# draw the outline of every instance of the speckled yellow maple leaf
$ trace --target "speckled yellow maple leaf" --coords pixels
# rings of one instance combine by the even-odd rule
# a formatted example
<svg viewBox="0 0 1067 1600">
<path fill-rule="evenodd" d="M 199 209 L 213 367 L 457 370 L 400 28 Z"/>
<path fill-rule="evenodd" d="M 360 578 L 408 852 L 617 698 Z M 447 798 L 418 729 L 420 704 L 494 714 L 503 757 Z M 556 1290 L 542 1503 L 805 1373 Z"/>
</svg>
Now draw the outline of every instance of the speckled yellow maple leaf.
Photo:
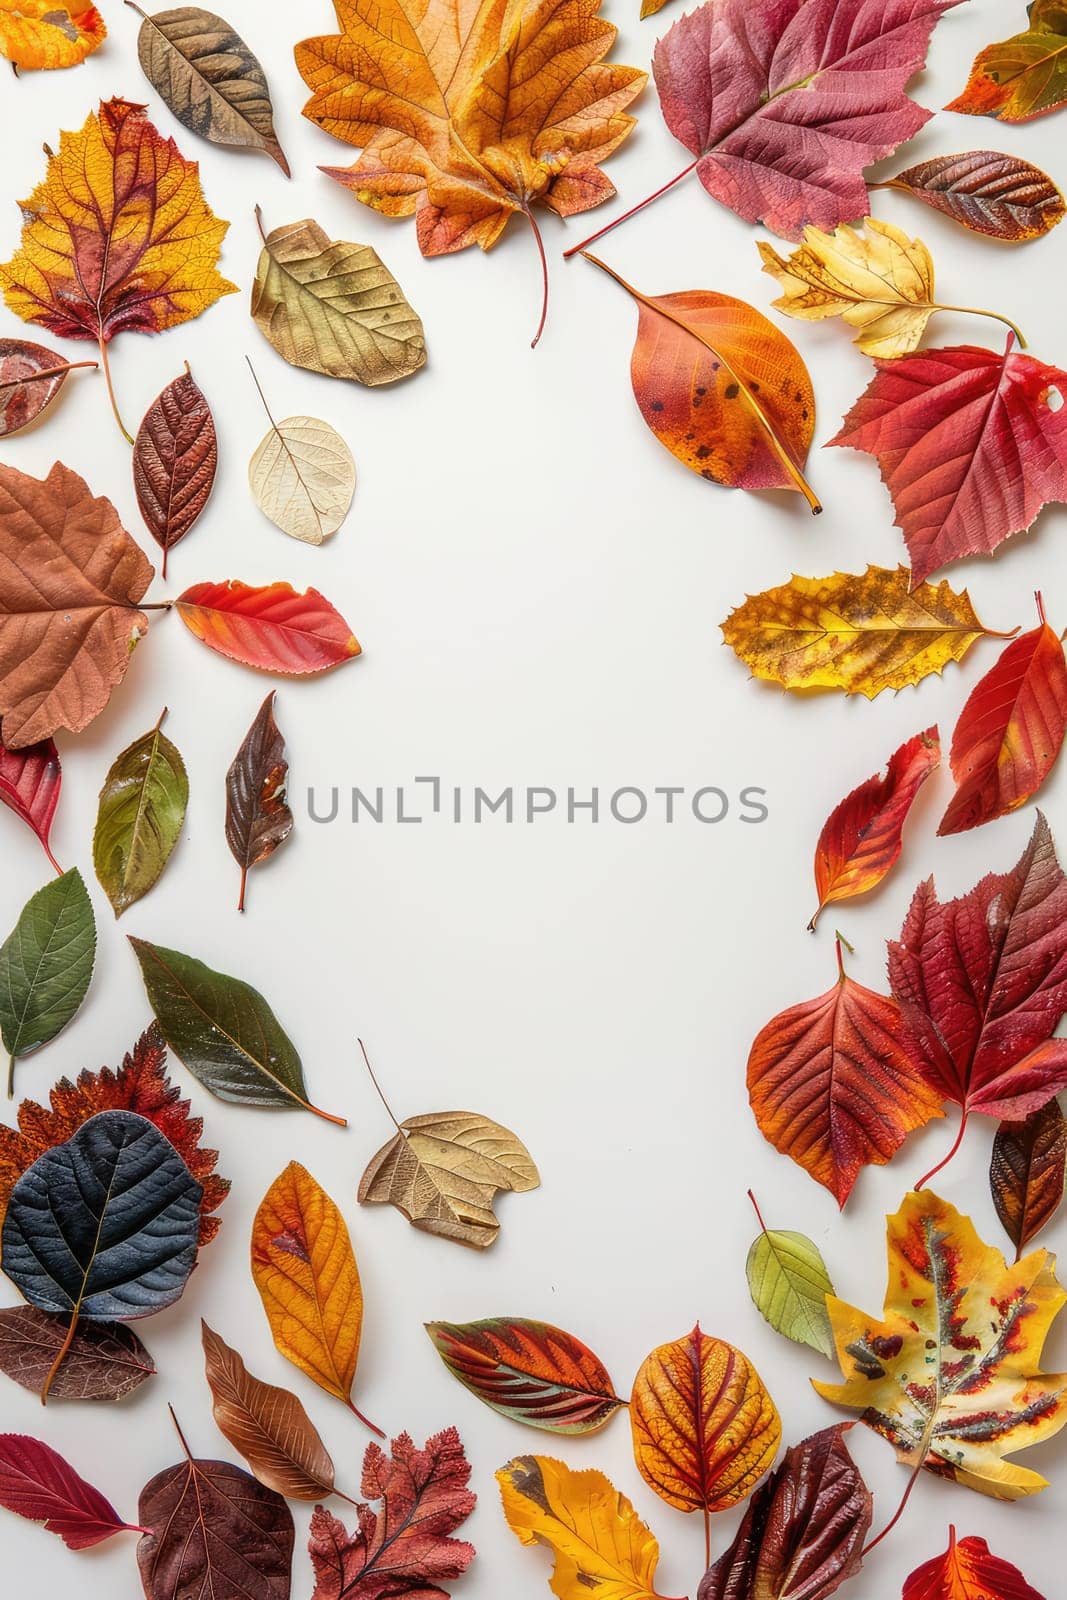
<svg viewBox="0 0 1067 1600">
<path fill-rule="evenodd" d="M 63 4 L 58 0 L 0 0 L 0 54 L 20 69 L 57 69 L 77 65 L 101 45 L 107 34 L 105 23 L 95 6 L 75 3 Z"/>
<path fill-rule="evenodd" d="M 1038 1248 L 1010 1267 L 999 1250 L 982 1242 L 970 1220 L 927 1189 L 907 1195 L 899 1212 L 887 1220 L 888 1286 L 881 1320 L 830 1296 L 826 1299 L 844 1384 L 814 1382 L 815 1389 L 830 1402 L 863 1412 L 861 1420 L 896 1446 L 897 1458 L 917 1471 L 922 1468 L 996 1498 L 1012 1500 L 1040 1491 L 1047 1483 L 1041 1475 L 1003 1458 L 1053 1435 L 1067 1424 L 1067 1375 L 1041 1372 L 1040 1357 L 1048 1329 L 1067 1299 L 1054 1274 L 1054 1256 Z"/>
</svg>

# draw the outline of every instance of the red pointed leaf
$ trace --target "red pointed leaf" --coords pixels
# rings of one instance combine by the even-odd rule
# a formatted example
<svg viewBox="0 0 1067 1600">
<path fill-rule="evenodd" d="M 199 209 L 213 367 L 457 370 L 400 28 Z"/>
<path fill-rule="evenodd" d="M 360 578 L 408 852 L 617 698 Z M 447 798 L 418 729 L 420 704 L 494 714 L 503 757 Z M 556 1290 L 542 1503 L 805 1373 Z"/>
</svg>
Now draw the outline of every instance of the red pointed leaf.
<svg viewBox="0 0 1067 1600">
<path fill-rule="evenodd" d="M 40 841 L 53 867 L 61 871 L 50 849 L 50 832 L 60 793 L 62 777 L 58 751 L 52 738 L 11 751 L 0 741 L 0 800 L 29 826 Z"/>
<path fill-rule="evenodd" d="M 962 832 L 1018 809 L 1038 791 L 1058 758 L 1067 726 L 1067 666 L 1060 637 L 1045 623 L 1043 613 L 1039 627 L 1011 641 L 991 670 L 978 683 L 965 704 L 953 736 L 950 761 L 957 788 L 938 829 L 939 836 Z"/>
<path fill-rule="evenodd" d="M 14 434 L 34 421 L 59 393 L 69 372 L 75 368 L 96 367 L 96 362 L 68 363 L 61 355 L 38 343 L 16 339 L 0 339 L 0 438 Z"/>
<path fill-rule="evenodd" d="M 44 1442 L 23 1434 L 0 1434 L 0 1504 L 24 1518 L 42 1523 L 47 1530 L 60 1536 L 70 1549 L 81 1550 L 96 1544 L 129 1527 L 100 1492 L 82 1478 L 65 1459 Z"/>
<path fill-rule="evenodd" d="M 911 558 L 915 585 L 948 563 L 968 555 L 991 552 L 1013 534 L 1029 527 L 1047 502 L 1067 500 L 1067 403 L 1067 372 L 1013 350 L 1010 336 L 1003 354 L 972 346 L 925 350 L 894 360 L 876 361 L 877 373 L 829 444 L 856 449 L 877 459 Z"/>
<path fill-rule="evenodd" d="M 200 583 L 186 590 L 175 603 L 179 614 L 193 635 L 221 655 L 261 670 L 291 675 L 308 675 L 326 670 L 360 654 L 360 646 L 341 614 L 313 587 L 300 595 L 288 583 L 280 582 L 257 588 L 232 579 L 223 583 Z"/>
<path fill-rule="evenodd" d="M 1064 197 L 1046 173 L 1015 156 L 989 150 L 976 150 L 957 154 L 931 157 L 870 188 L 894 188 L 903 190 L 973 231 L 1006 241 L 1021 241 L 1044 235 L 1062 219 L 1065 211 Z"/>
<path fill-rule="evenodd" d="M 957 1542 L 954 1527 L 950 1527 L 948 1550 L 917 1568 L 905 1582 L 902 1600 L 1044 1600 L 1014 1565 L 992 1554 L 984 1537 L 968 1536 Z"/>
<path fill-rule="evenodd" d="M 1067 1173 L 1067 1123 L 1057 1099 L 1053 1098 L 1023 1120 L 1001 1122 L 994 1140 L 990 1165 L 990 1187 L 999 1219 L 1020 1253 L 1051 1219 L 1062 1204 Z"/>
<path fill-rule="evenodd" d="M 866 893 L 882 881 L 901 855 L 903 825 L 921 787 L 940 762 L 939 732 L 935 725 L 914 736 L 892 754 L 884 778 L 876 774 L 853 790 L 832 812 L 823 827 L 816 847 L 814 869 L 819 906 L 808 927 L 813 928 L 826 904 Z"/>
<path fill-rule="evenodd" d="M 139 508 L 150 533 L 163 550 L 162 576 L 166 578 L 168 551 L 190 531 L 207 504 L 214 482 L 218 457 L 216 430 L 208 403 L 188 369 L 161 391 L 141 422 L 133 448 L 133 477 Z"/>
<path fill-rule="evenodd" d="M 839 979 L 829 992 L 777 1014 L 757 1035 L 749 1055 L 747 1077 L 750 1102 L 763 1136 L 778 1150 L 794 1159 L 844 1205 L 864 1164 L 887 1164 L 909 1133 L 941 1114 L 939 1097 L 912 1064 L 897 1003 L 856 983 L 844 973 L 838 944 Z"/>
</svg>

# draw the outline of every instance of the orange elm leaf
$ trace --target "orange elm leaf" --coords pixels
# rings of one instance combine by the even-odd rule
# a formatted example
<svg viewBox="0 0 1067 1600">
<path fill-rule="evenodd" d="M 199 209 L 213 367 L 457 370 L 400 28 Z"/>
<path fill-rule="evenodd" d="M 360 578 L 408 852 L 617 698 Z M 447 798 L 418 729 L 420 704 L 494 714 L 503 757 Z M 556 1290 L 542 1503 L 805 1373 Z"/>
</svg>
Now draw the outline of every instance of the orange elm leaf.
<svg viewBox="0 0 1067 1600">
<path fill-rule="evenodd" d="M 979 682 L 967 700 L 954 731 L 950 759 L 957 789 L 938 827 L 939 836 L 962 832 L 1019 809 L 1040 789 L 1059 756 L 1067 726 L 1067 665 L 1061 639 L 1048 624 L 1038 595 L 1039 626 L 1010 642 L 994 666 Z"/>
<path fill-rule="evenodd" d="M 941 762 L 938 730 L 935 724 L 898 748 L 890 758 L 884 778 L 876 774 L 857 787 L 835 807 L 823 827 L 816 847 L 814 869 L 819 905 L 808 926 L 814 930 L 820 914 L 827 904 L 867 893 L 883 880 L 901 855 L 903 826 L 922 785 Z"/>
<path fill-rule="evenodd" d="M 71 0 L 64 4 L 59 0 L 0 0 L 0 57 L 5 57 L 19 69 L 59 69 L 77 65 L 101 46 L 107 34 L 105 23 L 95 6 Z"/>
<path fill-rule="evenodd" d="M 644 1479 L 663 1501 L 685 1512 L 726 1510 L 743 1500 L 773 1463 L 781 1437 L 781 1422 L 773 1401 L 748 1357 L 724 1341 L 705 1334 L 697 1324 L 689 1335 L 656 1348 L 643 1362 L 635 1378 L 630 1408 L 635 1462 Z"/>
<path fill-rule="evenodd" d="M 984 1537 L 969 1536 L 957 1541 L 955 1526 L 949 1526 L 949 1548 L 942 1554 L 922 1564 L 905 1581 L 902 1600 L 1044 1600 L 1014 1565 L 992 1554 Z"/>
<path fill-rule="evenodd" d="M 360 654 L 361 648 L 341 614 L 313 587 L 299 595 L 289 583 L 279 582 L 264 586 L 250 586 L 236 579 L 220 583 L 205 582 L 190 587 L 174 602 L 177 612 L 192 634 L 217 653 L 260 670 L 288 675 L 308 675 L 322 672 Z"/>
<path fill-rule="evenodd" d="M 828 992 L 779 1013 L 758 1034 L 750 1051 L 747 1073 L 750 1104 L 764 1138 L 826 1187 L 843 1207 L 864 1164 L 887 1164 L 910 1132 L 941 1115 L 941 1095 L 913 1064 L 897 1001 L 863 987 L 845 974 L 838 940 L 839 979 Z"/>
</svg>

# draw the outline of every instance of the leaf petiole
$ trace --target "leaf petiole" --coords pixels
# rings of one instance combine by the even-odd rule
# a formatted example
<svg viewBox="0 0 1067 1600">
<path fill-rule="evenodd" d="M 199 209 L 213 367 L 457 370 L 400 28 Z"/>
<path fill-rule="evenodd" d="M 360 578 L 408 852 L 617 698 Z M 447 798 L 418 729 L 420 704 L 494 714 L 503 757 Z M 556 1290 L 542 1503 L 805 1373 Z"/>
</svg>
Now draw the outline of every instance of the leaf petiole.
<svg viewBox="0 0 1067 1600">
<path fill-rule="evenodd" d="M 698 157 L 685 168 L 643 200 L 606 224 L 592 235 L 564 252 L 564 260 L 577 253 L 584 253 L 588 247 L 677 185 L 695 169 L 699 161 Z"/>
<path fill-rule="evenodd" d="M 548 264 L 543 240 L 538 223 L 531 209 L 527 206 L 523 210 L 533 234 L 540 260 L 543 287 L 542 304 L 540 318 L 531 345 L 531 349 L 536 348 L 544 329 L 547 317 L 549 298 L 549 287 Z"/>
<path fill-rule="evenodd" d="M 112 381 L 108 353 L 107 342 L 101 333 L 99 340 L 99 348 L 101 356 L 101 364 L 104 374 L 109 398 L 115 419 L 123 436 L 132 447 L 134 439 L 125 426 L 119 411 Z"/>
</svg>

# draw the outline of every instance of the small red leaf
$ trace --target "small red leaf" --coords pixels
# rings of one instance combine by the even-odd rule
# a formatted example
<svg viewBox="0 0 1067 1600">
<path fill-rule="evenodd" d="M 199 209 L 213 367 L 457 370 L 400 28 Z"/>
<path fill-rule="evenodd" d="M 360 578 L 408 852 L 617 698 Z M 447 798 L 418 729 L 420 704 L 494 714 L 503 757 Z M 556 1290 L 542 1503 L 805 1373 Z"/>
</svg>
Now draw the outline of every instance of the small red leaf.
<svg viewBox="0 0 1067 1600">
<path fill-rule="evenodd" d="M 6 805 L 31 828 L 41 843 L 52 865 L 58 873 L 62 870 L 52 854 L 49 841 L 51 828 L 60 793 L 62 777 L 58 751 L 51 738 L 13 751 L 0 742 L 0 802 Z"/>
<path fill-rule="evenodd" d="M 143 418 L 133 448 L 133 477 L 139 508 L 150 533 L 163 550 L 162 576 L 166 578 L 168 551 L 187 534 L 205 508 L 212 489 L 218 461 L 216 429 L 208 403 L 188 369 L 162 391 Z"/>
<path fill-rule="evenodd" d="M 955 1528 L 949 1527 L 949 1549 L 915 1570 L 905 1582 L 902 1600 L 1044 1600 L 1014 1565 L 990 1553 L 986 1539 L 970 1535 L 957 1542 Z"/>
<path fill-rule="evenodd" d="M 832 812 L 823 827 L 816 847 L 814 868 L 819 907 L 808 926 L 813 929 L 823 908 L 830 903 L 866 893 L 882 881 L 901 855 L 903 825 L 922 785 L 940 763 L 939 731 L 935 725 L 907 741 L 891 755 L 884 778 L 876 774 L 853 790 Z"/>
<path fill-rule="evenodd" d="M 47 1530 L 60 1536 L 70 1549 L 81 1550 L 101 1542 L 122 1530 L 139 1531 L 123 1521 L 105 1497 L 81 1477 L 52 1447 L 30 1436 L 11 1433 L 0 1434 L 0 1504 L 28 1520 L 42 1522 Z"/>
<path fill-rule="evenodd" d="M 290 675 L 309 675 L 329 669 L 359 654 L 361 647 L 340 613 L 313 587 L 301 595 L 283 581 L 255 588 L 235 579 L 221 583 L 200 583 L 186 590 L 175 603 L 179 614 L 193 635 L 221 655 L 261 670 Z"/>
<path fill-rule="evenodd" d="M 1067 1122 L 1055 1096 L 1021 1121 L 1002 1121 L 994 1138 L 989 1175 L 991 1192 L 999 1219 L 1020 1254 L 1056 1213 L 1063 1202 L 1067 1164 Z"/>
<path fill-rule="evenodd" d="M 32 423 L 59 393 L 69 372 L 75 368 L 96 367 L 96 362 L 68 363 L 61 355 L 35 342 L 13 339 L 0 339 L 0 437 L 10 436 Z"/>
<path fill-rule="evenodd" d="M 962 832 L 1014 811 L 1032 797 L 1042 785 L 1059 756 L 1067 726 L 1067 667 L 1061 640 L 1045 620 L 1039 597 L 1040 626 L 1012 641 L 989 672 L 978 683 L 965 704 L 953 736 L 950 759 L 957 790 L 938 828 L 939 836 Z"/>
</svg>

